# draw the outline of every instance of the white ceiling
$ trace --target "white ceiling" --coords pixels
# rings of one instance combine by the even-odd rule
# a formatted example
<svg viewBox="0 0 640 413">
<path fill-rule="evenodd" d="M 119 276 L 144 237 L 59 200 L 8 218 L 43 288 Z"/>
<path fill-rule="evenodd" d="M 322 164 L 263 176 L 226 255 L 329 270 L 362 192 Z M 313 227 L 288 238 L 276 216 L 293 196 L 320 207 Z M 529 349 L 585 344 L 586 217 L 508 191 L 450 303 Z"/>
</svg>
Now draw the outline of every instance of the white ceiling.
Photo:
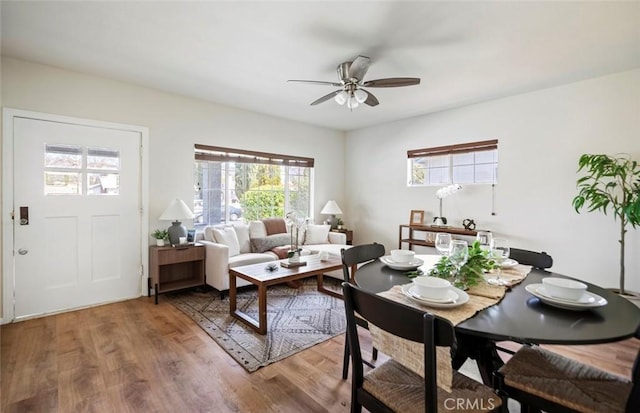
<svg viewBox="0 0 640 413">
<path fill-rule="evenodd" d="M 473 103 L 640 67 L 640 2 L 500 2 L 292 1 L 114 2 L 2 1 L 2 54 L 28 60 L 104 76 L 261 113 L 340 130 L 351 130 Z M 369 89 L 381 101 L 378 107 L 361 106 L 352 112 L 331 100 L 313 107 L 308 104 L 336 88 L 285 82 L 289 79 L 337 81 L 336 66 L 361 54 L 373 60 L 365 80 L 389 77 L 421 77 L 420 86 Z"/>
</svg>

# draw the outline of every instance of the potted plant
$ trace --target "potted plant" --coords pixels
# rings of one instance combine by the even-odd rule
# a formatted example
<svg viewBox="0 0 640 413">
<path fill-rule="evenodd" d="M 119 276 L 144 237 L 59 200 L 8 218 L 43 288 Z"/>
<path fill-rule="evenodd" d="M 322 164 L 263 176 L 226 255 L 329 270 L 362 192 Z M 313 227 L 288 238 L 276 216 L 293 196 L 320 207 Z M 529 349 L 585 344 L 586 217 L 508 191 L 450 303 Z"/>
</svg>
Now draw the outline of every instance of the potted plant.
<svg viewBox="0 0 640 413">
<path fill-rule="evenodd" d="M 614 156 L 599 154 L 584 154 L 579 158 L 578 167 L 578 172 L 585 170 L 586 175 L 581 177 L 577 181 L 578 195 L 574 197 L 572 204 L 577 213 L 586 205 L 588 212 L 600 211 L 606 215 L 608 211 L 612 211 L 614 219 L 619 221 L 620 237 L 620 267 L 619 294 L 626 295 L 625 286 L 625 235 L 629 224 L 635 229 L 640 223 L 640 168 L 637 161 L 631 160 L 629 155 Z"/>
<path fill-rule="evenodd" d="M 443 256 L 429 272 L 428 275 L 450 280 L 455 287 L 465 290 L 484 281 L 484 273 L 497 268 L 496 260 L 492 259 L 489 252 L 481 248 L 480 242 L 476 240 L 470 247 L 467 261 L 460 269 L 459 273 L 456 274 L 456 269 L 454 265 L 447 256 Z"/>
<path fill-rule="evenodd" d="M 153 232 L 152 237 L 156 239 L 156 242 L 157 246 L 164 246 L 165 244 L 165 240 L 167 240 L 169 236 L 168 231 L 166 230 L 162 230 L 158 229 Z"/>
</svg>

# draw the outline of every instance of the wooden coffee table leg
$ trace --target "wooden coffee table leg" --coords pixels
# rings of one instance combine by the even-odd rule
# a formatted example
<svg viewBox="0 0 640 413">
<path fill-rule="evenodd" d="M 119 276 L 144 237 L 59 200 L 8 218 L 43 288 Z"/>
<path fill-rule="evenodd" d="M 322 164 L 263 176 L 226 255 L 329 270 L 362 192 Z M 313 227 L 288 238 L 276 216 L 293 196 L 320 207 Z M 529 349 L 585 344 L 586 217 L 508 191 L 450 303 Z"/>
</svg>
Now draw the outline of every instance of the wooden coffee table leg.
<svg viewBox="0 0 640 413">
<path fill-rule="evenodd" d="M 324 280 L 324 275 L 322 274 L 318 274 L 317 277 L 317 291 L 321 292 L 328 295 L 338 298 L 343 299 L 343 295 L 339 293 L 326 289 L 323 282 Z"/>
<path fill-rule="evenodd" d="M 237 295 L 236 276 L 230 273 L 229 278 L 229 293 L 230 313 L 232 314 L 236 313 L 237 305 Z"/>
<path fill-rule="evenodd" d="M 266 334 L 267 330 L 267 286 L 261 283 L 258 287 L 258 311 L 259 309 L 258 332 L 260 334 Z"/>
</svg>

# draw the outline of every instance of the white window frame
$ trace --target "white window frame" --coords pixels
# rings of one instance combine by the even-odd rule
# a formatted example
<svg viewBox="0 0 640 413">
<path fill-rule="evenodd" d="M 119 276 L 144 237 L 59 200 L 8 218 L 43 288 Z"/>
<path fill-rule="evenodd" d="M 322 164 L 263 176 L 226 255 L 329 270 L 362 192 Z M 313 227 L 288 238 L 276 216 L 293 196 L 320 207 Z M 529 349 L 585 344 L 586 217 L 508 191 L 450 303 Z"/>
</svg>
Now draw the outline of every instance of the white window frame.
<svg viewBox="0 0 640 413">
<path fill-rule="evenodd" d="M 498 139 L 427 148 L 407 151 L 407 187 L 439 186 L 453 184 L 496 184 L 498 177 Z M 421 181 L 414 182 L 414 172 L 418 169 L 423 171 L 424 175 Z M 463 156 L 468 158 L 471 154 L 471 158 L 465 164 L 459 164 L 455 161 Z M 472 167 L 472 171 L 462 172 L 462 168 L 468 168 Z M 488 155 L 490 159 L 486 160 Z"/>
</svg>

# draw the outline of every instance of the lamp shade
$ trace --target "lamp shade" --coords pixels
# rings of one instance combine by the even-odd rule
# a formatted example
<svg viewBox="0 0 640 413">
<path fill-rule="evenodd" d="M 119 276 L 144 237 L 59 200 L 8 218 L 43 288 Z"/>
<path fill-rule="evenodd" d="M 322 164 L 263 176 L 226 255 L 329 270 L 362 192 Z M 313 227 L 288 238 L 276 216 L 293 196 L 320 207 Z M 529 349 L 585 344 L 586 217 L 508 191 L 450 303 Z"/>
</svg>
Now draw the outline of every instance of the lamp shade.
<svg viewBox="0 0 640 413">
<path fill-rule="evenodd" d="M 182 200 L 178 199 L 173 199 L 158 220 L 165 220 L 174 221 L 171 227 L 168 228 L 169 240 L 172 245 L 176 245 L 185 242 L 187 235 L 187 228 L 179 221 L 183 219 L 194 219 L 194 214 Z"/>
<path fill-rule="evenodd" d="M 159 220 L 178 221 L 182 219 L 193 219 L 194 215 L 187 205 L 180 199 L 174 199 L 165 210 L 159 218 Z"/>
<path fill-rule="evenodd" d="M 337 203 L 333 200 L 329 200 L 324 207 L 321 212 L 321 214 L 330 215 L 342 214 L 342 212 L 340 208 Z"/>
</svg>

